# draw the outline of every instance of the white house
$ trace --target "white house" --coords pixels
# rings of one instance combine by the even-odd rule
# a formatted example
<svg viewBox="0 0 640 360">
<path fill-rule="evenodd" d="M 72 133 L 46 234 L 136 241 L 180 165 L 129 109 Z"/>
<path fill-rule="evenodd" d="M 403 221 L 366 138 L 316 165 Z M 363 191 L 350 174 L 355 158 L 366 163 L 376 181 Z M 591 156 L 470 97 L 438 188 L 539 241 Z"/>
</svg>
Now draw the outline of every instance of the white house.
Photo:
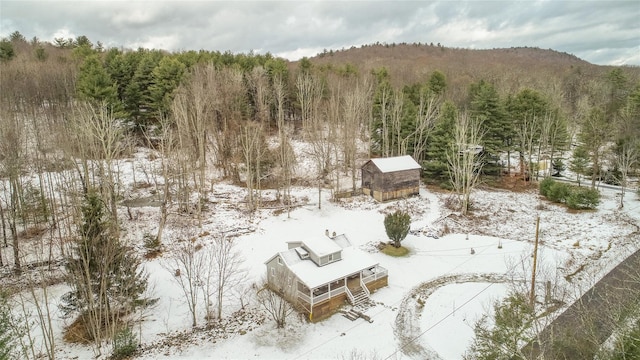
<svg viewBox="0 0 640 360">
<path fill-rule="evenodd" d="M 266 261 L 269 285 L 272 289 L 281 293 L 301 311 L 308 315 L 310 320 L 315 321 L 326 317 L 334 313 L 347 300 L 354 305 L 369 298 L 370 292 L 387 285 L 388 277 L 387 270 L 379 265 L 369 254 L 352 246 L 345 234 L 336 236 L 318 236 L 299 241 L 288 241 L 288 250 L 276 254 Z"/>
</svg>

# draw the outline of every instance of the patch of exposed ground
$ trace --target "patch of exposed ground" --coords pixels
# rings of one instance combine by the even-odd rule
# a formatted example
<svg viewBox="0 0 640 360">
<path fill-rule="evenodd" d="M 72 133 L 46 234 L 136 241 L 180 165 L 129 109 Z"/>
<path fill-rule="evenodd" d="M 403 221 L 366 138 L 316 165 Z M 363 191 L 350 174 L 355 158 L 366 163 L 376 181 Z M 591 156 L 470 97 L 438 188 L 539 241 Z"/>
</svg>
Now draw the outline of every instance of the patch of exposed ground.
<svg viewBox="0 0 640 360">
<path fill-rule="evenodd" d="M 212 344 L 232 337 L 245 335 L 261 327 L 265 321 L 265 314 L 257 309 L 246 308 L 245 310 L 241 310 L 234 313 L 230 316 L 224 318 L 219 321 L 213 321 L 208 326 L 193 328 L 194 329 L 161 334 L 160 340 L 147 344 L 143 344 L 139 351 L 139 355 L 158 355 L 171 356 L 171 354 L 184 351 L 194 345 L 198 345 L 204 342 L 208 342 Z"/>
</svg>

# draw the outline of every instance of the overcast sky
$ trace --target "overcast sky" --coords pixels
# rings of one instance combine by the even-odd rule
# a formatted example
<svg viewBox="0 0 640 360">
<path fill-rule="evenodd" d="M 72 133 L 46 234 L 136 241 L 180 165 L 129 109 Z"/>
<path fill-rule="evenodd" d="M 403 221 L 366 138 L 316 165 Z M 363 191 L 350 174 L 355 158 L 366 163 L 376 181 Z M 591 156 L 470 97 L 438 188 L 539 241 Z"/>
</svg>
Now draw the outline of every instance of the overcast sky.
<svg viewBox="0 0 640 360">
<path fill-rule="evenodd" d="M 5 37 L 17 29 L 29 40 L 35 36 L 44 41 L 86 35 L 94 44 L 100 40 L 106 47 L 145 48 L 165 49 L 172 51 L 200 49 L 239 52 L 267 52 L 293 60 L 306 56 L 313 56 L 325 49 L 338 49 L 378 42 L 440 43 L 444 46 L 481 49 L 528 46 L 570 53 L 592 63 L 604 65 L 640 65 L 640 0 L 608 1 L 528 1 L 135 1 L 32 1 L 0 0 L 0 36 Z"/>
</svg>

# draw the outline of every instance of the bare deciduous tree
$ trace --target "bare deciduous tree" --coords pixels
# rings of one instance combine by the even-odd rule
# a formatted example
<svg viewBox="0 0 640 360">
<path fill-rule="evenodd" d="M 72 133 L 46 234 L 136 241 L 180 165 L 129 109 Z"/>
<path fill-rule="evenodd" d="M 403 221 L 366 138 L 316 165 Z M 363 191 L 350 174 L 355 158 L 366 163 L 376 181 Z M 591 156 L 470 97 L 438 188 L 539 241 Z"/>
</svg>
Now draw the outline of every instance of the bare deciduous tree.
<svg viewBox="0 0 640 360">
<path fill-rule="evenodd" d="M 192 238 L 184 240 L 182 242 L 171 256 L 163 263 L 163 267 L 168 271 L 174 275 L 174 280 L 178 283 L 186 301 L 191 317 L 192 323 L 192 327 L 196 327 L 198 323 L 198 315 L 199 303 L 203 289 L 203 281 L 201 277 L 205 275 L 207 270 L 206 253 L 202 249 L 202 245 L 196 242 L 196 238 Z"/>
<path fill-rule="evenodd" d="M 351 85 L 348 89 L 342 93 L 343 118 L 340 124 L 341 139 L 340 142 L 345 169 L 351 173 L 352 187 L 352 191 L 355 191 L 357 186 L 357 177 L 359 173 L 359 169 L 357 161 L 358 149 L 358 140 L 361 133 L 361 129 L 365 128 L 369 121 L 371 102 L 371 86 L 369 77 L 365 76 L 361 78 L 351 79 Z"/>
<path fill-rule="evenodd" d="M 296 311 L 289 301 L 294 295 L 297 290 L 295 283 L 288 272 L 281 267 L 279 270 L 273 269 L 273 273 L 268 274 L 269 279 L 265 280 L 263 286 L 258 290 L 257 299 L 259 303 L 269 314 L 276 324 L 276 328 L 285 328 L 287 317 Z"/>
<path fill-rule="evenodd" d="M 261 168 L 261 164 L 267 150 L 264 144 L 264 130 L 262 123 L 250 122 L 239 131 L 239 141 L 240 149 L 244 162 L 246 187 L 248 192 L 248 199 L 247 203 L 251 212 L 258 207 L 260 195 L 257 199 L 253 196 L 256 188 L 260 189 Z"/>
<path fill-rule="evenodd" d="M 19 119 L 18 115 L 9 110 L 12 108 L 11 103 L 6 104 L 3 99 L 2 111 L 0 109 L 0 154 L 2 154 L 0 162 L 1 170 L 8 179 L 9 189 L 4 194 L 9 196 L 5 200 L 7 211 L 7 219 L 12 240 L 14 271 L 21 272 L 21 259 L 19 233 L 18 226 L 23 215 L 23 183 L 21 174 L 25 165 L 26 158 L 25 135 L 24 127 Z M 4 211 L 3 213 L 3 228 L 4 226 Z"/>
<path fill-rule="evenodd" d="M 286 90 L 284 80 L 279 74 L 273 79 L 273 86 L 276 111 L 276 120 L 278 129 L 279 147 L 278 156 L 280 168 L 280 185 L 282 188 L 282 198 L 289 217 L 292 200 L 291 195 L 291 188 L 293 176 L 293 172 L 296 160 L 294 152 L 290 141 L 291 135 L 289 128 L 285 122 L 285 112 Z"/>
<path fill-rule="evenodd" d="M 466 113 L 462 113 L 457 116 L 454 131 L 454 140 L 447 154 L 450 181 L 458 197 L 461 212 L 466 215 L 469 210 L 470 200 L 470 194 L 478 182 L 482 166 L 480 146 L 482 142 L 482 123 L 477 120 L 472 120 Z"/>
<path fill-rule="evenodd" d="M 232 289 L 241 285 L 244 279 L 243 259 L 235 247 L 233 240 L 222 233 L 221 235 L 214 236 L 214 240 L 210 252 L 212 256 L 210 266 L 215 270 L 215 278 L 217 305 L 217 315 L 218 319 L 222 319 L 223 305 L 223 301 L 226 297 L 228 292 Z"/>
<path fill-rule="evenodd" d="M 112 220 L 116 229 L 118 228 L 118 220 L 117 203 L 120 193 L 119 178 L 119 171 L 113 168 L 117 165 L 116 159 L 125 149 L 124 127 L 118 120 L 109 105 L 104 103 L 98 106 L 87 103 L 78 103 L 75 108 L 73 125 L 74 131 L 78 132 L 77 143 L 82 160 L 85 189 L 95 188 L 100 189 L 103 198 L 107 200 Z"/>
</svg>

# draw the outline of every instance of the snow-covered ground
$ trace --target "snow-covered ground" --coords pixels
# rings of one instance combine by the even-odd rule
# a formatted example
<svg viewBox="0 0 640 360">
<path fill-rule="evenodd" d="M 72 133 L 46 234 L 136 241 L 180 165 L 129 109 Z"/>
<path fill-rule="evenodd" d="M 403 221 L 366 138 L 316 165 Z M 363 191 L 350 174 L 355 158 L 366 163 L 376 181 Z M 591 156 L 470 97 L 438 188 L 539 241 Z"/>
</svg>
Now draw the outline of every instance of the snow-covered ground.
<svg viewBox="0 0 640 360">
<path fill-rule="evenodd" d="M 602 189 L 602 203 L 596 211 L 570 212 L 564 207 L 541 200 L 536 191 L 514 192 L 499 190 L 476 190 L 472 196 L 474 210 L 471 216 L 463 217 L 445 206 L 449 194 L 422 188 L 419 196 L 380 204 L 364 195 L 330 202 L 330 191 L 324 190 L 319 210 L 317 188 L 293 187 L 296 205 L 289 214 L 280 208 L 261 209 L 250 215 L 244 208 L 245 189 L 224 183 L 216 183 L 210 193 L 202 229 L 198 230 L 194 219 L 174 214 L 170 216 L 163 237 L 165 250 L 159 258 L 144 261 L 150 280 L 150 296 L 158 299 L 158 304 L 146 311 L 135 329 L 141 341 L 140 359 L 253 359 L 397 359 L 422 358 L 460 359 L 472 340 L 474 323 L 491 308 L 493 302 L 505 296 L 513 283 L 520 284 L 530 277 L 536 218 L 540 216 L 539 290 L 548 279 L 568 303 L 637 247 L 639 242 L 640 204 L 635 193 L 627 193 L 623 210 L 618 209 L 619 191 Z M 309 323 L 297 316 L 290 317 L 286 330 L 278 330 L 252 297 L 243 312 L 236 297 L 226 299 L 223 322 L 213 328 L 192 330 L 190 316 L 180 288 L 165 264 L 178 240 L 209 233 L 229 232 L 239 234 L 233 240 L 244 261 L 246 287 L 259 286 L 266 271 L 264 261 L 279 251 L 287 250 L 286 242 L 323 234 L 325 230 L 346 234 L 353 245 L 367 251 L 389 271 L 389 284 L 370 296 L 376 305 L 367 311 L 373 322 L 360 319 L 352 321 L 338 314 L 317 323 Z M 384 214 L 396 208 L 408 211 L 412 218 L 412 229 L 438 234 L 438 239 L 418 233 L 409 234 L 402 244 L 410 250 L 406 257 L 391 257 L 377 251 L 376 245 L 387 240 L 383 224 Z M 123 236 L 144 252 L 141 239 L 145 233 L 156 234 L 160 213 L 156 206 L 131 207 L 134 220 L 122 219 Z M 53 304 L 57 357 L 65 359 L 95 357 L 90 347 L 63 343 L 63 328 L 66 322 Z M 67 290 L 65 284 L 50 288 L 49 298 L 56 300 Z M 130 190 L 127 196 L 133 198 L 148 196 L 149 189 Z M 274 191 L 263 191 L 264 199 L 276 198 Z M 200 314 L 200 323 L 205 323 L 204 314 Z M 123 174 L 123 182 L 131 181 Z"/>
</svg>

